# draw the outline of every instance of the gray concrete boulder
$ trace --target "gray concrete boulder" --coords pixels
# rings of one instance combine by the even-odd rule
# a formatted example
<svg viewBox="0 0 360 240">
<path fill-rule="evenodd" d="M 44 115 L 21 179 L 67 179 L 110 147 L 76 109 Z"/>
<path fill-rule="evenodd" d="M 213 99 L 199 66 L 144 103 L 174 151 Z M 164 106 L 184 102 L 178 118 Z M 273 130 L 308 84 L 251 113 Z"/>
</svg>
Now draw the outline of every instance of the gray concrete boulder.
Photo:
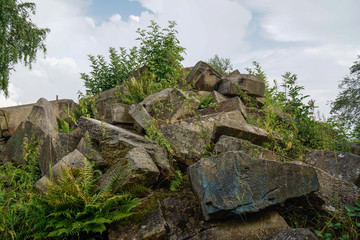
<svg viewBox="0 0 360 240">
<path fill-rule="evenodd" d="M 349 143 L 349 146 L 352 153 L 356 155 L 360 156 L 360 143 Z"/>
<path fill-rule="evenodd" d="M 77 150 L 74 150 L 74 151 L 65 156 L 52 167 L 52 171 L 53 179 L 56 180 L 62 177 L 62 173 L 63 169 L 70 168 L 71 170 L 75 170 L 75 169 L 79 170 L 80 169 L 84 166 L 84 162 L 86 159 L 86 157 L 81 153 Z"/>
<path fill-rule="evenodd" d="M 210 143 L 211 136 L 211 132 L 207 133 L 206 128 L 202 128 L 193 124 L 186 124 L 183 122 L 179 123 L 171 124 L 160 126 L 159 129 L 164 136 L 171 147 L 174 151 L 174 158 L 180 163 L 184 166 L 189 166 L 199 160 L 206 150 L 206 145 Z"/>
<path fill-rule="evenodd" d="M 179 89 L 173 88 L 166 98 L 158 102 L 154 102 L 148 112 L 153 118 L 166 122 L 174 123 L 177 119 L 195 111 L 200 106 L 200 101 L 196 98 L 195 94 L 192 95 Z"/>
<path fill-rule="evenodd" d="M 0 155 L 0 159 L 5 162 L 10 161 L 21 162 L 23 161 L 25 152 L 23 151 L 24 143 L 28 143 L 32 137 L 37 140 L 39 140 L 40 148 L 39 163 L 41 172 L 44 175 L 49 173 L 49 166 L 54 164 L 66 154 L 61 145 L 58 130 L 58 126 L 55 114 L 51 105 L 46 99 L 40 98 L 36 104 L 34 104 L 31 112 L 24 122 L 21 123 L 7 143 L 4 151 Z"/>
<path fill-rule="evenodd" d="M 92 144 L 90 140 L 89 142 L 84 138 L 85 137 L 81 138 L 76 148 L 78 151 L 82 153 L 85 157 L 91 161 L 92 161 L 99 165 L 106 165 L 104 159 L 99 153 L 98 147 L 94 146 L 96 144 Z"/>
<path fill-rule="evenodd" d="M 235 71 L 231 73 L 225 78 L 220 81 L 219 86 L 217 90 L 220 93 L 226 96 L 240 96 L 238 87 L 239 88 L 244 91 L 246 91 L 249 95 L 257 97 L 262 97 L 264 96 L 265 86 L 264 82 L 258 77 L 254 75 L 246 74 L 242 74 L 237 70 L 235 70 Z"/>
<path fill-rule="evenodd" d="M 327 151 L 321 150 L 313 150 L 305 157 L 305 162 L 315 166 L 327 172 L 332 175 L 344 180 L 351 182 L 359 187 L 360 187 L 360 156 L 352 154 L 347 153 Z"/>
<path fill-rule="evenodd" d="M 51 182 L 49 178 L 47 178 L 49 177 L 45 175 L 43 176 L 37 181 L 36 182 L 34 185 L 35 189 L 36 189 L 40 192 L 46 192 L 48 188 L 47 185 Z"/>
<path fill-rule="evenodd" d="M 285 231 L 289 229 L 289 227 L 283 218 L 275 211 L 270 210 L 262 212 L 255 217 L 248 216 L 245 218 L 248 220 L 244 223 L 244 219 L 238 218 L 234 219 L 230 219 L 222 222 L 209 229 L 207 229 L 199 233 L 190 239 L 193 240 L 207 240 L 230 239 L 238 240 L 261 239 L 268 239 L 280 232 Z"/>
<path fill-rule="evenodd" d="M 109 169 L 105 174 L 100 177 L 99 182 L 99 189 L 105 189 L 113 180 L 113 184 L 111 189 L 114 193 L 122 190 L 127 187 L 130 187 L 131 185 L 138 184 L 143 186 L 150 187 L 155 184 L 160 174 L 158 169 L 151 157 L 144 148 L 140 147 L 135 147 L 127 152 L 124 158 L 113 165 Z M 116 179 L 115 181 L 112 179 Z"/>
<path fill-rule="evenodd" d="M 220 103 L 229 99 L 229 98 L 214 90 L 214 91 L 211 92 L 211 96 L 212 96 L 211 102 L 216 103 Z"/>
<path fill-rule="evenodd" d="M 83 134 L 84 134 L 88 133 L 92 140 L 99 142 L 105 139 L 109 139 L 113 136 L 118 136 L 118 135 L 129 140 L 136 142 L 148 143 L 149 141 L 142 136 L 139 135 L 129 131 L 123 128 L 106 123 L 95 119 L 83 117 L 81 117 L 78 123 L 79 126 Z"/>
<path fill-rule="evenodd" d="M 199 61 L 191 70 L 186 79 L 186 82 L 191 85 L 196 89 L 202 91 L 211 91 L 216 90 L 216 88 L 222 77 L 223 76 L 212 67 L 206 63 L 202 61 Z"/>
<path fill-rule="evenodd" d="M 213 137 L 214 142 L 218 141 L 222 135 L 225 135 L 247 140 L 257 145 L 261 145 L 266 142 L 270 141 L 269 138 L 269 133 L 263 129 L 253 126 L 255 125 L 248 124 L 244 122 L 235 121 L 231 119 L 227 120 L 228 119 L 223 119 L 225 120 L 215 122 Z"/>
<path fill-rule="evenodd" d="M 184 166 L 188 166 L 199 160 L 202 156 L 207 154 L 208 149 L 210 146 L 211 140 L 214 134 L 214 126 L 219 122 L 231 120 L 237 122 L 238 124 L 242 123 L 246 124 L 245 120 L 239 109 L 238 110 L 227 112 L 222 112 L 191 118 L 184 119 L 173 124 L 170 124 L 159 126 L 159 129 L 173 149 L 175 159 L 180 162 Z"/>
<path fill-rule="evenodd" d="M 111 166 L 113 165 L 123 158 L 130 149 L 137 147 L 143 147 L 149 154 L 164 176 L 167 176 L 171 171 L 171 167 L 165 150 L 159 146 L 156 142 L 149 140 L 142 136 L 129 131 L 120 127 L 114 126 L 94 119 L 82 117 L 79 121 L 79 126 L 85 135 L 87 131 L 92 140 L 100 143 L 100 147 L 99 152 L 104 159 L 106 165 Z"/>
<path fill-rule="evenodd" d="M 9 107 L 4 108 L 0 108 L 0 138 L 5 137 L 7 138 L 13 135 L 17 128 L 22 122 L 26 120 L 29 115 L 33 110 L 33 106 L 37 104 L 37 103 L 33 104 L 29 104 Z M 73 100 L 67 99 L 63 99 L 61 100 L 51 101 L 49 102 L 53 111 L 55 115 L 61 119 L 68 117 L 64 110 L 65 107 L 72 109 L 76 105 Z"/>
<path fill-rule="evenodd" d="M 114 124 L 133 124 L 134 122 L 133 118 L 128 113 L 129 109 L 129 105 L 124 104 L 120 102 L 118 97 L 114 95 L 119 91 L 119 87 L 116 87 L 103 92 L 95 96 L 96 101 L 96 105 L 97 111 L 99 115 L 99 118 L 103 118 L 107 123 Z"/>
<path fill-rule="evenodd" d="M 303 228 L 300 228 L 296 229 L 292 229 L 279 233 L 270 240 L 293 240 L 291 239 L 298 240 L 318 240 L 318 239 L 315 234 L 310 231 L 309 229 Z"/>
<path fill-rule="evenodd" d="M 121 161 L 128 151 L 136 147 L 140 147 L 144 148 L 151 157 L 159 169 L 162 175 L 167 176 L 171 173 L 171 166 L 169 161 L 167 157 L 167 153 L 164 149 L 154 142 L 146 139 L 147 138 L 140 139 L 141 141 L 130 139 L 120 135 L 112 137 L 113 139 L 100 142 L 100 155 L 104 158 L 106 165 L 111 166 L 115 165 L 119 161 Z"/>
<path fill-rule="evenodd" d="M 232 151 L 208 158 L 202 159 L 188 168 L 193 188 L 200 202 L 203 214 L 206 220 L 224 218 L 233 215 L 238 215 L 248 212 L 256 212 L 269 206 L 283 202 L 287 199 L 303 196 L 319 189 L 319 185 L 315 170 L 310 167 L 300 166 L 296 164 L 252 158 L 241 151 Z"/>
<path fill-rule="evenodd" d="M 360 195 L 360 188 L 354 184 L 350 182 L 344 180 L 332 175 L 325 171 L 317 167 L 308 164 L 303 162 L 296 161 L 294 163 L 305 166 L 309 166 L 313 168 L 316 172 L 320 186 L 319 191 L 315 192 L 314 195 L 321 199 L 325 204 L 321 207 L 332 214 L 340 208 L 344 208 L 347 205 L 354 205 Z"/>
<path fill-rule="evenodd" d="M 108 234 L 108 239 L 115 240 L 122 240 L 145 239 L 166 239 L 167 230 L 166 232 L 167 224 L 161 210 L 161 205 L 158 203 L 155 209 L 144 217 L 141 221 L 135 224 L 128 226 L 124 226 L 121 222 L 112 224 L 109 229 Z"/>
<path fill-rule="evenodd" d="M 239 97 L 235 97 L 227 100 L 224 100 L 220 103 L 219 103 L 214 106 L 209 106 L 205 109 L 198 110 L 197 113 L 198 114 L 202 116 L 212 114 L 224 112 L 238 111 L 237 110 L 241 112 L 244 118 L 244 121 L 247 117 L 247 114 L 245 106 Z"/>
<path fill-rule="evenodd" d="M 82 134 L 80 128 L 77 128 L 75 129 L 69 133 L 60 132 L 59 135 L 60 141 L 64 151 L 68 153 L 74 151 L 77 147 L 82 137 Z"/>
<path fill-rule="evenodd" d="M 216 155 L 229 151 L 243 151 L 248 155 L 254 158 L 266 159 L 267 160 L 279 161 L 280 159 L 279 155 L 278 155 L 274 152 L 251 143 L 251 142 L 237 138 L 232 137 L 224 135 L 223 135 L 215 145 L 213 152 Z"/>
<path fill-rule="evenodd" d="M 131 115 L 135 122 L 137 126 L 135 126 L 136 130 L 140 132 L 142 129 L 146 129 L 151 123 L 155 121 L 155 119 L 151 116 L 150 115 L 142 104 L 136 104 L 130 106 L 129 113 Z"/>
</svg>

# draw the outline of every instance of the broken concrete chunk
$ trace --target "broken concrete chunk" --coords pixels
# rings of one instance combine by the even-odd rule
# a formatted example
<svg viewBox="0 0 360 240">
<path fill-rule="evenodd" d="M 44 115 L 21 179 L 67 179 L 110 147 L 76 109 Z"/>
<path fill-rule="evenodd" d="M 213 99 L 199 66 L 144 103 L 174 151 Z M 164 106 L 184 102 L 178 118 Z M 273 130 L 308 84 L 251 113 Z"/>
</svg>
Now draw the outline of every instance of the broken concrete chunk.
<svg viewBox="0 0 360 240">
<path fill-rule="evenodd" d="M 319 168 L 322 169 L 330 174 L 346 181 L 351 182 L 359 187 L 360 187 L 360 156 L 348 153 L 328 151 L 322 150 L 312 150 L 306 157 L 305 162 L 306 162 Z"/>
<path fill-rule="evenodd" d="M 268 132 L 260 128 L 258 128 L 252 125 L 245 122 L 240 122 L 232 120 L 227 120 L 225 121 L 221 121 L 215 122 L 213 138 L 215 143 L 219 140 L 222 135 L 225 135 L 247 140 L 255 144 L 260 146 L 264 143 L 269 141 L 268 134 Z"/>
<path fill-rule="evenodd" d="M 62 173 L 63 169 L 65 169 L 69 167 L 71 170 L 76 169 L 81 169 L 84 165 L 84 161 L 86 158 L 84 155 L 77 150 L 74 150 L 74 151 L 70 153 L 64 157 L 52 167 L 52 171 L 53 177 L 55 180 L 62 177 Z"/>
<path fill-rule="evenodd" d="M 151 108 L 148 112 L 150 115 L 156 119 L 172 123 L 176 121 L 177 119 L 195 111 L 200 105 L 200 101 L 195 96 L 190 96 L 190 94 L 181 90 L 174 88 L 169 94 L 166 98 L 158 102 L 154 102 Z"/>
<path fill-rule="evenodd" d="M 280 156 L 275 153 L 274 152 L 251 143 L 251 142 L 237 138 L 232 137 L 224 135 L 222 135 L 216 144 L 214 148 L 213 153 L 217 155 L 228 151 L 243 151 L 248 155 L 254 158 L 258 158 L 263 159 L 276 161 L 280 160 Z"/>
<path fill-rule="evenodd" d="M 240 88 L 242 91 L 246 91 L 249 95 L 256 97 L 264 97 L 265 85 L 263 81 L 258 77 L 254 75 L 246 74 L 242 74 L 237 70 L 236 70 L 220 81 L 219 86 L 217 91 L 222 94 L 228 96 L 240 96 L 239 91 Z"/>
<path fill-rule="evenodd" d="M 199 61 L 191 70 L 186 79 L 187 83 L 190 84 L 196 89 L 200 91 L 211 91 L 215 90 L 218 84 L 222 77 L 222 75 L 209 65 L 203 61 Z"/>
<path fill-rule="evenodd" d="M 220 103 L 229 99 L 229 98 L 214 90 L 211 94 L 212 98 L 211 102 L 216 103 Z"/>
<path fill-rule="evenodd" d="M 93 146 L 91 142 L 87 142 L 85 138 L 83 136 L 79 142 L 78 146 L 75 148 L 80 152 L 88 159 L 95 162 L 96 164 L 101 165 L 105 165 L 105 161 L 101 155 L 99 153 L 97 149 Z"/>
<path fill-rule="evenodd" d="M 296 164 L 252 158 L 241 151 L 232 151 L 208 158 L 202 159 L 189 167 L 189 171 L 193 188 L 200 202 L 205 220 L 219 219 L 248 212 L 256 212 L 268 206 L 284 202 L 287 199 L 303 196 L 312 192 L 319 190 L 319 185 L 315 170 L 310 167 L 302 166 Z"/>
<path fill-rule="evenodd" d="M 120 160 L 108 170 L 105 174 L 100 177 L 99 182 L 99 189 L 105 189 L 113 180 L 112 191 L 115 192 L 120 191 L 127 187 L 130 187 L 131 185 L 138 184 L 143 186 L 150 187 L 155 184 L 159 176 L 159 171 L 157 167 L 153 161 L 151 157 L 144 148 L 140 147 L 135 147 L 128 152 L 123 159 Z"/>
<path fill-rule="evenodd" d="M 131 105 L 130 110 L 129 108 L 129 113 L 138 125 L 143 129 L 145 129 L 155 121 L 156 120 L 152 117 L 150 115 L 147 111 L 143 105 L 139 104 L 135 104 L 137 105 Z"/>
</svg>

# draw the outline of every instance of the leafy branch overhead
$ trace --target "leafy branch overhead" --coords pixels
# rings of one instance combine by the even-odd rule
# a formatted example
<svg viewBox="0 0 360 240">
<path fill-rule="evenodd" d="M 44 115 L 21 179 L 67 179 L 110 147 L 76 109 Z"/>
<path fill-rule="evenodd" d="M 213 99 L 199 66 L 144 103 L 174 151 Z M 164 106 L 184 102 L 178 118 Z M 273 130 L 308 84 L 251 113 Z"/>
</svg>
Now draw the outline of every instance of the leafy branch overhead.
<svg viewBox="0 0 360 240">
<path fill-rule="evenodd" d="M 1 0 L 0 3 L 0 76 L 0 89 L 6 97 L 8 96 L 9 78 L 12 71 L 14 71 L 15 66 L 18 62 L 22 62 L 24 65 L 30 67 L 35 62 L 38 50 L 46 53 L 45 39 L 50 30 L 46 28 L 38 28 L 31 20 L 31 15 L 35 15 L 35 3 L 25 2 L 17 0 Z"/>
</svg>

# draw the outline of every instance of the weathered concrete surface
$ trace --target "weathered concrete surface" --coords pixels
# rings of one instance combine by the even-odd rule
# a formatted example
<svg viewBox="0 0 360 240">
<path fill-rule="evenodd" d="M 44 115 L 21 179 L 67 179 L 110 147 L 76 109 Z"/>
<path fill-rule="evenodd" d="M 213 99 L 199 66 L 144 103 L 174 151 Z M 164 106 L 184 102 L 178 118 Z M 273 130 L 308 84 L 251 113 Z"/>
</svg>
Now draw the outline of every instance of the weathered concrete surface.
<svg viewBox="0 0 360 240">
<path fill-rule="evenodd" d="M 254 158 L 266 159 L 267 160 L 279 161 L 280 159 L 279 155 L 275 154 L 274 152 L 251 143 L 251 142 L 237 138 L 232 137 L 224 135 L 222 135 L 216 144 L 214 148 L 213 153 L 217 155 L 228 151 L 238 151 L 242 150 L 243 151 L 248 155 Z"/>
<path fill-rule="evenodd" d="M 201 204 L 202 210 L 206 220 L 224 218 L 233 215 L 237 215 L 248 212 L 256 212 L 268 206 L 283 202 L 287 199 L 302 196 L 318 190 L 319 186 L 315 170 L 310 167 L 302 166 L 295 164 L 251 158 L 242 151 L 232 151 L 208 158 L 202 159 L 188 168 L 193 188 Z"/>
<path fill-rule="evenodd" d="M 0 108 L 0 137 L 9 137 L 13 135 L 17 127 L 28 117 L 32 110 L 35 104 L 28 104 L 24 105 Z M 63 119 L 67 117 L 67 115 L 64 111 L 64 107 L 72 108 L 76 105 L 73 100 L 67 99 L 61 99 L 63 100 L 51 101 L 50 102 L 55 115 L 60 118 Z M 1 132 L 3 133 L 1 136 Z"/>
<path fill-rule="evenodd" d="M 166 239 L 166 233 L 167 224 L 163 216 L 161 209 L 161 205 L 158 203 L 156 208 L 150 213 L 145 216 L 143 220 L 135 224 L 129 226 L 125 226 L 121 223 L 115 223 L 110 226 L 108 236 L 109 240 L 122 240 L 145 239 Z"/>
<path fill-rule="evenodd" d="M 200 115 L 206 115 L 224 112 L 238 111 L 237 110 L 241 112 L 245 120 L 247 116 L 247 114 L 246 109 L 244 104 L 242 102 L 239 97 L 235 97 L 230 99 L 221 101 L 221 104 L 216 104 L 216 106 L 210 106 L 205 109 L 199 110 L 196 112 Z"/>
<path fill-rule="evenodd" d="M 121 160 L 114 164 L 105 174 L 100 177 L 99 182 L 99 189 L 105 189 L 115 177 L 117 179 L 113 183 L 112 191 L 115 192 L 123 190 L 123 189 L 132 185 L 137 184 L 148 187 L 152 187 L 153 184 L 155 184 L 159 176 L 159 171 L 157 167 L 153 161 L 151 157 L 144 148 L 140 147 L 136 147 L 127 152 L 126 156 Z"/>
<path fill-rule="evenodd" d="M 129 110 L 129 105 L 124 104 L 120 103 L 119 98 L 114 95 L 119 91 L 119 87 L 116 87 L 103 92 L 95 96 L 96 102 L 96 106 L 99 116 L 99 118 L 104 118 L 104 119 L 107 123 L 114 124 L 130 124 L 134 123 L 134 121 L 128 112 Z"/>
<path fill-rule="evenodd" d="M 86 160 L 86 157 L 81 153 L 77 150 L 74 150 L 74 151 L 70 153 L 57 162 L 52 168 L 52 172 L 54 180 L 58 180 L 57 179 L 62 177 L 62 173 L 63 169 L 65 169 L 70 168 L 71 170 L 76 169 L 81 169 L 84 165 L 84 160 Z"/>
<path fill-rule="evenodd" d="M 349 143 L 349 146 L 352 153 L 356 155 L 360 156 L 360 143 Z"/>
<path fill-rule="evenodd" d="M 209 65 L 205 62 L 199 61 L 191 70 L 186 79 L 186 82 L 191 85 L 198 90 L 203 91 L 211 91 L 215 90 L 222 77 L 222 75 Z"/>
<path fill-rule="evenodd" d="M 304 161 L 319 168 L 324 170 L 332 175 L 344 180 L 351 182 L 360 187 L 360 156 L 352 154 L 347 153 L 327 151 L 321 150 L 312 150 L 306 157 Z"/>
<path fill-rule="evenodd" d="M 135 105 L 131 105 L 129 109 L 129 113 L 132 117 L 137 125 L 138 125 L 137 130 L 144 129 L 145 129 L 151 125 L 151 123 L 155 121 L 156 120 L 152 117 L 150 115 L 142 104 L 137 104 Z"/>
<path fill-rule="evenodd" d="M 82 117 L 79 121 L 79 126 L 84 134 L 87 132 L 93 141 L 100 143 L 100 147 L 99 152 L 105 161 L 106 165 L 112 166 L 123 158 L 130 149 L 137 147 L 144 147 L 160 170 L 161 174 L 167 176 L 171 171 L 171 167 L 165 150 L 159 146 L 156 142 L 149 140 L 142 136 L 134 133 L 122 128 L 93 119 Z"/>
<path fill-rule="evenodd" d="M 120 135 L 120 136 L 129 140 L 137 142 L 148 143 L 149 141 L 142 136 L 139 135 L 131 132 L 123 128 L 112 125 L 95 119 L 83 117 L 81 117 L 78 123 L 79 126 L 83 134 L 84 134 L 88 133 L 92 139 L 98 142 L 99 142 L 104 139 L 111 138 L 112 136 L 116 136 Z"/>
<path fill-rule="evenodd" d="M 82 153 L 85 157 L 91 161 L 93 161 L 98 165 L 106 165 L 104 159 L 99 153 L 98 147 L 93 146 L 96 144 L 92 144 L 91 141 L 89 143 L 83 136 L 79 142 L 77 147 L 76 148 L 78 151 Z"/>
<path fill-rule="evenodd" d="M 77 128 L 75 129 L 69 133 L 60 132 L 59 135 L 60 141 L 63 148 L 66 153 L 69 153 L 75 150 L 77 147 L 82 137 L 82 134 L 80 128 Z"/>
<path fill-rule="evenodd" d="M 238 240 L 261 239 L 268 239 L 280 232 L 285 231 L 289 229 L 289 227 L 283 218 L 275 211 L 268 210 L 263 212 L 255 217 L 247 216 L 247 220 L 245 223 L 244 219 L 239 218 L 235 219 L 231 219 L 220 223 L 213 227 L 199 233 L 190 240 L 216 240 L 221 239 Z"/>
<path fill-rule="evenodd" d="M 247 140 L 257 145 L 261 145 L 264 143 L 269 141 L 269 136 L 268 138 L 269 133 L 263 129 L 255 127 L 254 125 L 248 124 L 245 122 L 240 122 L 236 121 L 229 119 L 231 120 L 227 120 L 215 122 L 213 137 L 214 142 L 218 141 L 222 135 L 225 135 Z"/>
<path fill-rule="evenodd" d="M 127 152 L 136 147 L 140 147 L 144 148 L 151 157 L 159 169 L 162 175 L 167 176 L 171 173 L 171 166 L 169 161 L 167 157 L 167 153 L 164 149 L 154 142 L 146 139 L 147 138 L 140 139 L 142 141 L 138 141 L 139 139 L 132 139 L 126 138 L 126 136 L 119 135 L 113 137 L 113 139 L 100 142 L 100 153 L 103 158 L 108 166 L 112 166 L 122 159 L 127 153 Z"/>
<path fill-rule="evenodd" d="M 263 81 L 258 77 L 253 75 L 247 74 L 242 74 L 237 70 L 235 70 L 235 71 L 229 74 L 226 78 L 221 80 L 217 91 L 222 94 L 228 96 L 240 96 L 239 92 L 238 87 L 242 90 L 247 92 L 247 94 L 257 97 L 263 97 L 264 95 L 265 85 Z"/>
<path fill-rule="evenodd" d="M 308 229 L 303 228 L 300 228 L 296 229 L 292 229 L 282 232 L 270 239 L 273 240 L 306 240 L 318 240 L 318 239 L 314 233 L 313 233 Z"/>
<path fill-rule="evenodd" d="M 360 195 L 360 188 L 354 184 L 350 182 L 344 180 L 330 174 L 321 169 L 303 162 L 296 161 L 294 163 L 305 166 L 311 166 L 316 172 L 320 186 L 320 190 L 313 194 L 325 202 L 323 208 L 328 211 L 334 213 L 338 208 L 343 208 L 347 205 L 354 205 Z"/>
<path fill-rule="evenodd" d="M 55 114 L 50 103 L 45 99 L 41 98 L 33 107 L 31 112 L 24 122 L 21 123 L 13 135 L 8 141 L 3 152 L 0 155 L 0 159 L 5 162 L 10 161 L 23 162 L 25 151 L 24 153 L 23 147 L 28 143 L 32 137 L 36 140 L 39 140 L 40 147 L 39 163 L 41 172 L 44 175 L 49 173 L 49 166 L 54 164 L 63 157 L 65 153 L 62 147 L 58 132 L 58 127 Z"/>
<path fill-rule="evenodd" d="M 200 105 L 200 101 L 195 97 L 195 94 L 190 94 L 181 90 L 174 88 L 167 96 L 167 97 L 159 102 L 155 102 L 152 106 L 148 111 L 149 114 L 156 119 L 172 123 L 176 121 L 177 119 L 190 113 L 195 111 Z"/>
<path fill-rule="evenodd" d="M 211 96 L 212 94 L 212 98 L 211 102 L 216 103 L 220 103 L 229 99 L 229 98 L 214 90 L 213 92 L 212 90 Z"/>
<path fill-rule="evenodd" d="M 189 166 L 199 160 L 203 154 L 205 150 L 206 145 L 210 143 L 211 133 L 207 135 L 206 129 L 202 130 L 202 128 L 193 124 L 187 124 L 181 123 L 171 124 L 160 126 L 159 129 L 164 136 L 171 147 L 174 151 L 174 156 L 176 160 L 184 166 Z"/>
<path fill-rule="evenodd" d="M 35 189 L 36 189 L 40 192 L 46 192 L 48 189 L 48 183 L 49 185 L 51 181 L 50 180 L 48 177 L 48 176 L 45 175 L 43 176 L 37 181 L 36 181 L 34 185 Z"/>
</svg>

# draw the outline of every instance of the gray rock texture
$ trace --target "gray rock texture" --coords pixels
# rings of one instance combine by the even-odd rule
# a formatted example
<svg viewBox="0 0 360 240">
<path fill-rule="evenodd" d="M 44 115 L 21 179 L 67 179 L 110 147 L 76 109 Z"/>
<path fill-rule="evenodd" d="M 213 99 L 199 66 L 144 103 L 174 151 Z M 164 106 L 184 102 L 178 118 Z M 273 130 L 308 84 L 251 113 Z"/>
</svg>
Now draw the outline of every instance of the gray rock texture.
<svg viewBox="0 0 360 240">
<path fill-rule="evenodd" d="M 302 166 L 295 164 L 251 158 L 242 151 L 232 151 L 208 158 L 202 159 L 188 168 L 193 188 L 200 202 L 203 214 L 206 220 L 219 219 L 248 212 L 256 212 L 268 206 L 283 202 L 287 199 L 302 196 L 318 190 L 319 185 L 315 170 L 310 167 Z"/>
</svg>

